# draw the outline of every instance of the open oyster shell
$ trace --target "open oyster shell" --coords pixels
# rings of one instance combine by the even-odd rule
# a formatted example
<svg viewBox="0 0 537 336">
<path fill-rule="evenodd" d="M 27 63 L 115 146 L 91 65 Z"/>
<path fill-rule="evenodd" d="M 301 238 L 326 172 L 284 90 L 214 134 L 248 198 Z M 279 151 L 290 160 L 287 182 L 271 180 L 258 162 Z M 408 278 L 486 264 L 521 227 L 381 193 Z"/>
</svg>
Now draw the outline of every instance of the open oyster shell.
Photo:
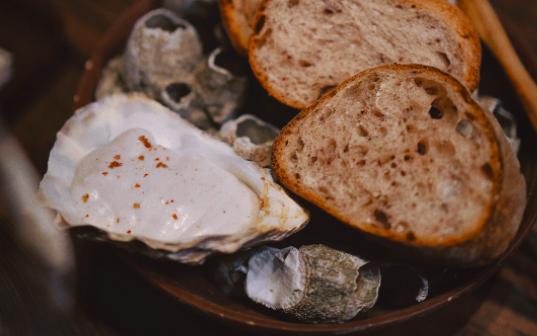
<svg viewBox="0 0 537 336">
<path fill-rule="evenodd" d="M 252 115 L 244 114 L 238 118 L 227 122 L 223 125 L 219 132 L 220 138 L 232 146 L 239 155 L 245 159 L 255 162 L 263 167 L 269 167 L 271 162 L 272 147 L 275 137 L 279 134 L 279 130 L 275 127 Z"/>
<path fill-rule="evenodd" d="M 148 13 L 137 21 L 129 38 L 124 55 L 124 78 L 129 89 L 141 91 L 154 98 L 159 97 L 164 88 L 171 82 L 182 79 L 190 75 L 202 57 L 202 46 L 195 28 L 187 21 L 180 18 L 170 11 L 165 9 L 157 9 Z"/>
<path fill-rule="evenodd" d="M 351 319 L 362 311 L 366 311 L 374 306 L 377 300 L 381 279 L 378 267 L 367 267 L 368 262 L 357 257 L 322 245 L 307 245 L 300 248 L 290 247 L 282 249 L 267 248 L 256 254 L 249 260 L 246 281 L 246 293 L 253 300 L 269 308 L 280 310 L 301 320 L 313 322 L 339 322 Z"/>
<path fill-rule="evenodd" d="M 48 170 L 40 184 L 40 193 L 45 204 L 56 211 L 68 226 L 92 226 L 106 232 L 110 239 L 120 241 L 138 240 L 152 248 L 167 252 L 170 258 L 186 263 L 201 263 L 212 252 L 230 253 L 259 242 L 282 239 L 303 227 L 308 219 L 307 213 L 288 196 L 272 179 L 269 172 L 241 158 L 227 145 L 207 135 L 161 105 L 141 95 L 113 95 L 80 109 L 66 123 L 59 133 L 49 159 Z"/>
</svg>

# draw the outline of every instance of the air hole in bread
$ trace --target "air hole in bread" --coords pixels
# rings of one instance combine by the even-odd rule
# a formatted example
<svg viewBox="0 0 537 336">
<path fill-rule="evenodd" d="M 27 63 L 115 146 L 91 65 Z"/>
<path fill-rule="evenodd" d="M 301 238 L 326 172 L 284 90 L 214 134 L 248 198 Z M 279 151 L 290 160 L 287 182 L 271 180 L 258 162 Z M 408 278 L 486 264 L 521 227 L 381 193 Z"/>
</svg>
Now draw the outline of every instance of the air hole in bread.
<svg viewBox="0 0 537 336">
<path fill-rule="evenodd" d="M 409 231 L 408 233 L 407 231 L 406 238 L 409 241 L 414 241 L 416 239 L 415 234 L 411 231 Z"/>
<path fill-rule="evenodd" d="M 299 136 L 297 143 L 297 152 L 299 152 L 299 153 L 303 151 L 305 143 L 304 145 L 304 143 L 303 139 L 300 137 Z"/>
<path fill-rule="evenodd" d="M 435 96 L 437 95 L 441 95 L 445 96 L 446 94 L 445 90 L 442 85 L 434 81 L 421 78 L 420 79 L 419 77 L 414 79 L 415 84 L 419 87 L 422 87 L 427 93 L 427 94 Z"/>
<path fill-rule="evenodd" d="M 289 0 L 288 3 L 288 7 L 291 8 L 299 4 L 299 0 Z"/>
<path fill-rule="evenodd" d="M 310 163 L 313 164 L 317 162 L 318 158 L 317 156 L 313 156 L 311 157 L 310 158 Z"/>
<path fill-rule="evenodd" d="M 336 87 L 336 85 L 327 85 L 323 87 L 322 87 L 319 92 L 319 97 L 322 96 Z"/>
<path fill-rule="evenodd" d="M 447 70 L 451 64 L 451 62 L 449 58 L 446 53 L 442 52 L 437 52 L 438 55 L 444 65 Z"/>
<path fill-rule="evenodd" d="M 369 133 L 367 129 L 361 125 L 359 125 L 358 128 L 358 134 L 363 137 L 365 137 L 369 136 Z"/>
<path fill-rule="evenodd" d="M 494 179 L 494 173 L 492 167 L 490 163 L 485 163 L 481 168 L 486 177 L 492 180 Z"/>
<path fill-rule="evenodd" d="M 428 150 L 428 146 L 426 140 L 420 140 L 417 145 L 417 150 L 416 150 L 418 154 L 422 155 L 426 155 Z"/>
<path fill-rule="evenodd" d="M 169 32 L 173 32 L 178 29 L 186 29 L 186 26 L 180 23 L 175 22 L 167 16 L 160 14 L 150 17 L 145 23 L 145 27 L 153 29 L 160 29 Z"/>
<path fill-rule="evenodd" d="M 379 110 L 380 109 L 374 108 L 372 112 L 374 116 L 382 119 L 384 118 L 384 114 Z"/>
<path fill-rule="evenodd" d="M 181 101 L 182 98 L 190 94 L 191 92 L 191 86 L 185 83 L 173 83 L 166 86 L 165 90 L 170 99 L 177 103 Z"/>
<path fill-rule="evenodd" d="M 301 179 L 301 175 L 299 173 L 295 173 L 295 177 L 298 181 L 299 180 Z"/>
<path fill-rule="evenodd" d="M 432 119 L 442 119 L 443 116 L 443 112 L 436 107 L 435 106 L 431 106 L 430 111 L 429 109 L 429 114 Z"/>
<path fill-rule="evenodd" d="M 388 229 L 390 229 L 391 225 L 389 221 L 388 215 L 383 211 L 379 209 L 375 209 L 374 212 L 374 216 L 376 221 L 381 224 L 383 228 Z"/>
<path fill-rule="evenodd" d="M 343 150 L 344 153 L 347 153 L 349 150 L 349 144 L 346 144 Z"/>
<path fill-rule="evenodd" d="M 341 9 L 337 7 L 334 3 L 331 2 L 331 0 L 325 0 L 324 2 L 326 7 L 324 8 L 323 13 L 329 15 L 342 12 L 341 11 Z"/>
<path fill-rule="evenodd" d="M 264 26 L 266 19 L 267 18 L 263 15 L 260 15 L 258 19 L 255 25 L 255 26 L 254 30 L 256 34 L 260 33 Z"/>
<path fill-rule="evenodd" d="M 297 162 L 298 160 L 297 154 L 295 153 L 294 153 L 290 156 L 290 160 L 293 162 Z"/>
<path fill-rule="evenodd" d="M 313 65 L 313 64 L 305 60 L 299 60 L 299 65 L 303 67 L 309 67 Z"/>
</svg>

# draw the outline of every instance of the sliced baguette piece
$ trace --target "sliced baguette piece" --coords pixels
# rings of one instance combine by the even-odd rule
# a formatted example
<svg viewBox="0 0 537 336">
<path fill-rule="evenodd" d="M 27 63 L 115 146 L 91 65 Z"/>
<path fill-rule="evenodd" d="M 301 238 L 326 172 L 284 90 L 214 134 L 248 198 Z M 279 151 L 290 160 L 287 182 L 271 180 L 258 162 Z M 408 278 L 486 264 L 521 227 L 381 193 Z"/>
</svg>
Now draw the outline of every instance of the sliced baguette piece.
<svg viewBox="0 0 537 336">
<path fill-rule="evenodd" d="M 294 0 L 265 0 L 258 11 L 253 35 L 249 45 L 249 62 L 256 76 L 268 93 L 286 105 L 301 109 L 313 103 L 316 99 L 342 81 L 360 71 L 383 64 L 422 64 L 436 67 L 453 75 L 472 91 L 478 86 L 481 52 L 479 40 L 471 24 L 462 11 L 443 0 L 330 0 L 316 1 Z"/>
<path fill-rule="evenodd" d="M 253 32 L 252 28 L 255 22 L 256 13 L 260 6 L 263 0 L 220 0 L 219 5 L 223 24 L 234 47 L 240 54 L 246 54 L 247 52 L 249 39 Z"/>
<path fill-rule="evenodd" d="M 341 221 L 364 232 L 415 248 L 418 252 L 440 258 L 456 266 L 470 266 L 488 263 L 505 251 L 518 229 L 526 203 L 525 182 L 516 157 L 492 114 L 482 109 L 471 97 L 470 93 L 457 80 L 435 68 L 418 65 L 385 65 L 362 72 L 342 83 L 311 106 L 301 112 L 284 128 L 275 142 L 273 152 L 273 170 L 283 184 L 295 193 L 323 209 Z"/>
</svg>

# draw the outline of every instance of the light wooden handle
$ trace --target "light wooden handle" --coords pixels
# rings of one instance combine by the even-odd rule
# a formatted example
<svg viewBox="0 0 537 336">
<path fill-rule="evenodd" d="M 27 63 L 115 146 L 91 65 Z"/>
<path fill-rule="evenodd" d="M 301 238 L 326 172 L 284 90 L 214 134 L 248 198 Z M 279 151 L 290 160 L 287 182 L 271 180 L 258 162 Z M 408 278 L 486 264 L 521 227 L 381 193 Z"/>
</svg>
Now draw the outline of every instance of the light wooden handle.
<svg viewBox="0 0 537 336">
<path fill-rule="evenodd" d="M 537 85 L 525 68 L 515 51 L 497 15 L 488 0 L 459 0 L 458 5 L 469 17 L 481 38 L 494 53 L 506 72 L 520 97 L 526 109 L 528 117 L 534 128 L 537 132 Z"/>
</svg>

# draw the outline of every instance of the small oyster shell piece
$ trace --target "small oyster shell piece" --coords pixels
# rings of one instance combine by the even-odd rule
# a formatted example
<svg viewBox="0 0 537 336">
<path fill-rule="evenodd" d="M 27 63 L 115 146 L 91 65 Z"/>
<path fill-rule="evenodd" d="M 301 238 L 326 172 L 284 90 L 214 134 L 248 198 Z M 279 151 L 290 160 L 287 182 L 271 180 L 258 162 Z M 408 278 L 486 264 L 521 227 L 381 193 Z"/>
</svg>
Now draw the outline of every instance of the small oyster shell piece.
<svg viewBox="0 0 537 336">
<path fill-rule="evenodd" d="M 178 114 L 198 127 L 205 130 L 213 129 L 214 125 L 203 108 L 204 106 L 197 91 L 193 80 L 190 76 L 182 80 L 168 84 L 161 93 L 160 99 L 165 105 Z"/>
<path fill-rule="evenodd" d="M 210 118 L 214 123 L 219 125 L 232 118 L 243 103 L 247 82 L 246 78 L 239 75 L 233 72 L 232 68 L 235 56 L 232 52 L 221 48 L 216 48 L 209 56 L 206 61 L 199 66 L 196 72 L 195 79 L 196 89 L 203 103 L 204 108 Z"/>
<path fill-rule="evenodd" d="M 517 133 L 517 129 L 516 120 L 512 113 L 506 110 L 503 106 L 500 100 L 496 98 L 488 96 L 479 96 L 477 99 L 480 105 L 484 108 L 490 112 L 494 114 L 501 126 L 504 132 L 514 151 L 518 152 L 520 145 L 520 139 Z"/>
<path fill-rule="evenodd" d="M 178 17 L 171 11 L 164 9 L 155 9 L 138 20 L 129 38 L 124 55 L 124 64 L 123 68 L 125 81 L 129 89 L 141 91 L 154 98 L 158 98 L 165 87 L 171 82 L 180 80 L 190 75 L 202 57 L 202 47 L 196 29 L 188 22 Z"/>
<path fill-rule="evenodd" d="M 95 95 L 96 99 L 100 99 L 106 96 L 110 95 L 123 93 L 128 92 L 123 79 L 122 76 L 123 61 L 122 58 L 118 56 L 113 58 L 109 60 L 102 72 L 101 77 L 97 86 Z"/>
<path fill-rule="evenodd" d="M 264 241 L 280 240 L 303 228 L 308 220 L 308 213 L 289 197 L 281 187 L 274 182 L 268 171 L 238 156 L 231 147 L 201 131 L 158 103 L 140 94 L 110 96 L 77 110 L 59 132 L 48 161 L 48 169 L 40 185 L 40 191 L 44 204 L 57 212 L 68 227 L 90 226 L 105 232 L 109 239 L 121 242 L 137 240 L 175 260 L 191 264 L 202 263 L 212 252 L 232 253 Z"/>
<path fill-rule="evenodd" d="M 341 322 L 351 319 L 359 313 L 370 309 L 376 302 L 381 280 L 379 269 L 374 266 L 370 267 L 368 262 L 352 255 L 319 244 L 303 246 L 299 249 L 289 247 L 281 250 L 272 248 L 268 248 L 253 256 L 249 261 L 246 282 L 246 293 L 252 300 L 270 308 L 283 311 L 301 320 L 313 322 Z"/>
<path fill-rule="evenodd" d="M 246 114 L 234 120 L 230 120 L 223 125 L 219 132 L 220 138 L 232 146 L 241 157 L 247 160 L 253 161 L 263 167 L 270 166 L 273 141 L 280 131 L 277 128 L 252 115 Z"/>
</svg>

